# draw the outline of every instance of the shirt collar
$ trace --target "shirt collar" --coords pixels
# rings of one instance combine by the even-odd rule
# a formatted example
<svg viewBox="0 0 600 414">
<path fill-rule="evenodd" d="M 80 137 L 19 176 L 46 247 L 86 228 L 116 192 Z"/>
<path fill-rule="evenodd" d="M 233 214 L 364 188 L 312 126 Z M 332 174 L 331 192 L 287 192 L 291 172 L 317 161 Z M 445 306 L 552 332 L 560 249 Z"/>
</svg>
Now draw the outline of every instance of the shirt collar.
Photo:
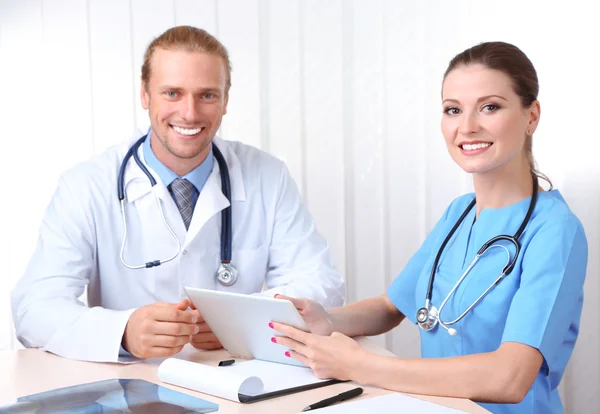
<svg viewBox="0 0 600 414">
<path fill-rule="evenodd" d="M 158 175 L 167 188 L 176 178 L 181 178 L 186 179 L 192 183 L 200 193 L 213 169 L 214 163 L 214 159 L 212 145 L 206 158 L 199 166 L 184 176 L 180 177 L 166 166 L 157 158 L 152 149 L 150 143 L 150 139 L 151 129 L 146 136 L 146 138 L 143 144 L 143 153 L 146 164 Z"/>
</svg>

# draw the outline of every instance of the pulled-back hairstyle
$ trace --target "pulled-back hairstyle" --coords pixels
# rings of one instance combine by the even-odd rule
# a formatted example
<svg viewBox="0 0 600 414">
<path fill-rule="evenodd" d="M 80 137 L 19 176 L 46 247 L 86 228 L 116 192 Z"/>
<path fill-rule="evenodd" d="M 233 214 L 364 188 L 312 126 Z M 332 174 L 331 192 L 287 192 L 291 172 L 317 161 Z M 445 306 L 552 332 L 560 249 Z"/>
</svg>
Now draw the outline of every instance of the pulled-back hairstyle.
<svg viewBox="0 0 600 414">
<path fill-rule="evenodd" d="M 225 47 L 213 36 L 204 30 L 190 26 L 178 26 L 169 29 L 153 40 L 146 49 L 142 70 L 141 78 L 146 88 L 151 75 L 151 60 L 156 49 L 159 48 L 166 50 L 182 50 L 190 52 L 197 52 L 211 54 L 221 57 L 225 66 L 226 76 L 225 94 L 227 95 L 231 85 L 231 65 L 228 53 Z"/>
<path fill-rule="evenodd" d="M 485 42 L 467 49 L 455 56 L 450 62 L 444 76 L 444 80 L 450 72 L 458 67 L 479 64 L 491 69 L 499 71 L 505 74 L 511 79 L 513 90 L 520 97 L 522 108 L 528 108 L 538 98 L 539 85 L 536 71 L 531 61 L 519 48 L 511 44 L 503 42 Z M 526 155 L 531 172 L 549 183 L 552 189 L 552 184 L 548 177 L 538 170 L 532 151 L 532 134 L 527 133 L 525 145 Z"/>
</svg>

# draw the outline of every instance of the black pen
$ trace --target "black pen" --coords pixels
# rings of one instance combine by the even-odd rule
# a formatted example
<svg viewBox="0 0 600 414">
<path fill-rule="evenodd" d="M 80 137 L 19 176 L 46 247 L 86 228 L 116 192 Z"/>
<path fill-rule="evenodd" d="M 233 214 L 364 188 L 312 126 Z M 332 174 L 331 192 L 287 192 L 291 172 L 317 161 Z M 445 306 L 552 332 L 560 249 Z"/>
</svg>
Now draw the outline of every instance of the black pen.
<svg viewBox="0 0 600 414">
<path fill-rule="evenodd" d="M 348 391 L 341 393 L 337 395 L 320 401 L 306 407 L 301 411 L 303 412 L 315 409 L 326 407 L 334 404 L 340 402 L 359 396 L 363 393 L 363 389 L 359 387 Z"/>
</svg>

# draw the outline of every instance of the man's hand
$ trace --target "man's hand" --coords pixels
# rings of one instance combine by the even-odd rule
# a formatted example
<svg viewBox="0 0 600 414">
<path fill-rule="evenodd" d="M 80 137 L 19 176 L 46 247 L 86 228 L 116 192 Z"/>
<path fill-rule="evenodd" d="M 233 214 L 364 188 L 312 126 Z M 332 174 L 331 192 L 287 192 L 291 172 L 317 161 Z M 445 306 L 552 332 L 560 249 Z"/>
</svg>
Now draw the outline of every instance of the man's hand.
<svg viewBox="0 0 600 414">
<path fill-rule="evenodd" d="M 177 304 L 157 303 L 145 306 L 136 310 L 131 316 L 126 326 L 122 342 L 123 347 L 131 354 L 139 358 L 168 357 L 180 352 L 186 343 L 191 341 L 192 336 L 201 331 L 197 323 L 200 319 L 197 311 L 186 311 L 190 303 L 186 298 Z"/>
<path fill-rule="evenodd" d="M 190 301 L 189 307 L 193 310 L 193 314 L 197 316 L 197 325 L 199 329 L 197 334 L 193 335 L 190 342 L 195 348 L 200 349 L 213 350 L 222 348 L 222 345 L 218 339 L 211 330 L 199 312 Z"/>
</svg>

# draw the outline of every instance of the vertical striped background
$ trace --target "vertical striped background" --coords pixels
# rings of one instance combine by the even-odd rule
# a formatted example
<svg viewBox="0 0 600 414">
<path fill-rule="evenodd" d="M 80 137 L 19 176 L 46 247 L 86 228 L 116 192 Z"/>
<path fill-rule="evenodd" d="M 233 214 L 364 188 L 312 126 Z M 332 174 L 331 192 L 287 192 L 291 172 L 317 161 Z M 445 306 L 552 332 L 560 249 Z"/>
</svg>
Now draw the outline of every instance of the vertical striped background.
<svg viewBox="0 0 600 414">
<path fill-rule="evenodd" d="M 141 56 L 150 40 L 168 27 L 185 23 L 202 27 L 217 36 L 229 49 L 234 69 L 229 109 L 220 132 L 223 137 L 255 145 L 286 161 L 322 231 L 330 241 L 335 260 L 347 279 L 348 301 L 381 294 L 399 272 L 453 198 L 471 189 L 470 178 L 455 166 L 447 154 L 439 131 L 441 77 L 451 56 L 482 40 L 512 41 L 524 50 L 536 65 L 541 83 L 542 121 L 535 138 L 534 150 L 542 170 L 548 174 L 584 223 L 590 245 L 590 259 L 581 336 L 562 389 L 569 413 L 587 412 L 600 403 L 600 318 L 599 283 L 600 197 L 596 101 L 600 93 L 598 40 L 600 32 L 591 4 L 576 0 L 554 7 L 541 0 L 521 2 L 365 0 L 0 0 L 0 172 L 5 187 L 0 192 L 0 350 L 15 347 L 8 293 L 24 269 L 35 242 L 40 219 L 62 171 L 149 125 L 139 102 Z M 419 356 L 418 332 L 414 326 L 406 324 L 376 340 L 401 356 Z"/>
</svg>

